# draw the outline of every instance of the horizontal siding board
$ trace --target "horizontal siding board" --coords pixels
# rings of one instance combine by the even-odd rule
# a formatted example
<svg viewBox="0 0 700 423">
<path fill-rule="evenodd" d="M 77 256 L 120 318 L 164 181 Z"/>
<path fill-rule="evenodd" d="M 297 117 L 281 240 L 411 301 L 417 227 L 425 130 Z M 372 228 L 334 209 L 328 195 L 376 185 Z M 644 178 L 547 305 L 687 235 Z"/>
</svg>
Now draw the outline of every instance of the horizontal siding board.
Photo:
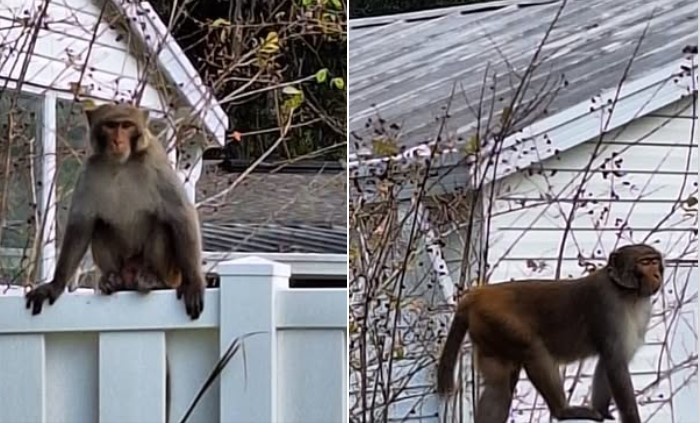
<svg viewBox="0 0 700 423">
<path fill-rule="evenodd" d="M 672 213 L 674 203 L 649 203 L 649 207 L 642 207 L 632 202 L 599 203 L 576 213 L 574 221 L 570 227 L 584 231 L 599 227 L 603 232 L 621 228 L 621 222 L 627 222 L 626 226 L 633 228 L 635 232 L 645 232 L 655 229 L 661 223 L 670 230 L 684 229 L 692 231 L 694 227 L 694 217 L 686 215 L 683 211 L 676 211 Z M 557 236 L 561 238 L 560 234 L 546 234 L 554 229 L 562 229 L 566 227 L 565 220 L 572 206 L 566 203 L 533 205 L 525 207 L 513 206 L 511 211 L 499 211 L 492 225 L 492 230 L 495 235 L 502 231 L 509 232 L 508 237 L 512 238 L 529 228 L 536 232 L 541 228 L 545 236 Z M 606 219 L 598 220 L 605 207 L 607 207 Z M 545 242 L 552 242 L 549 238 Z"/>
<path fill-rule="evenodd" d="M 688 176 L 697 165 L 698 159 L 697 145 L 693 148 L 680 148 L 633 146 L 631 154 L 621 149 L 606 149 L 604 154 L 596 159 L 587 175 L 585 199 L 590 196 L 599 198 L 609 196 L 612 187 L 623 198 L 636 198 L 641 195 L 639 191 L 633 191 L 634 197 L 629 192 L 633 188 L 622 183 L 626 181 L 641 190 L 643 198 L 647 192 L 654 198 L 672 198 L 682 193 L 677 192 L 684 179 L 688 180 L 686 189 L 690 192 L 689 187 L 696 188 L 692 184 L 697 180 Z M 572 158 L 567 155 L 560 160 L 550 159 L 544 163 L 541 175 L 536 167 L 531 171 L 521 171 L 521 176 L 506 179 L 497 185 L 499 196 L 537 199 L 544 193 L 557 194 L 557 197 L 570 198 L 578 190 L 588 160 Z M 571 153 L 583 158 L 590 157 L 595 147 L 591 142 L 574 149 Z M 607 159 L 611 158 L 611 152 L 618 152 L 622 161 L 619 168 L 611 166 L 600 170 L 600 165 Z M 662 196 L 656 192 L 663 188 L 667 191 Z M 613 171 L 622 173 L 622 177 L 612 174 Z"/>
<path fill-rule="evenodd" d="M 692 120 L 667 117 L 659 117 L 653 116 L 639 119 L 635 124 L 612 132 L 606 135 L 603 139 L 606 141 L 629 142 L 633 143 L 643 139 L 644 144 L 658 144 L 673 145 L 684 142 L 688 143 L 692 141 Z M 662 128 L 662 130 L 656 130 L 653 128 Z M 689 107 L 688 112 L 693 111 Z"/>
</svg>

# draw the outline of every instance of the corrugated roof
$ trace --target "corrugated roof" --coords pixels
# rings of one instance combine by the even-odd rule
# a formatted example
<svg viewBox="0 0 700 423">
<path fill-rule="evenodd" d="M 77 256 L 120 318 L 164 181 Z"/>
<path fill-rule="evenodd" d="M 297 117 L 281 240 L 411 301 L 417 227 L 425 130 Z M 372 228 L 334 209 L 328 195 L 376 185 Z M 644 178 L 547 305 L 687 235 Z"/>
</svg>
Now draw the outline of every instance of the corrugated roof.
<svg viewBox="0 0 700 423">
<path fill-rule="evenodd" d="M 558 1 L 547 4 L 502 7 L 503 1 L 485 5 L 488 9 L 471 6 L 377 18 L 351 20 L 349 80 L 350 104 L 350 130 L 363 138 L 361 142 L 351 142 L 351 152 L 361 152 L 367 145 L 370 128 L 364 128 L 367 119 L 379 113 L 385 121 L 401 124 L 403 145 L 409 147 L 431 140 L 437 132 L 436 117 L 441 115 L 456 82 L 458 94 L 451 107 L 449 130 L 468 133 L 476 120 L 464 98 L 468 99 L 472 106 L 477 105 L 486 67 L 500 75 L 495 85 L 495 98 L 509 99 L 517 83 L 512 74 L 525 69 L 560 5 Z M 542 53 L 543 61 L 532 80 L 532 93 L 552 79 L 563 75 L 568 83 L 547 107 L 548 116 L 560 112 L 618 84 L 645 26 L 650 25 L 637 57 L 631 67 L 628 80 L 633 80 L 683 58 L 683 47 L 697 44 L 697 3 L 692 0 L 569 0 Z M 507 103 L 495 106 L 500 111 Z M 491 9 L 497 3 L 502 6 L 496 10 Z"/>
<path fill-rule="evenodd" d="M 252 224 L 222 223 L 202 222 L 202 232 L 205 252 L 244 252 L 267 253 L 311 253 L 334 254 L 346 254 L 347 250 L 346 240 L 347 236 L 345 227 L 300 225 Z"/>
</svg>

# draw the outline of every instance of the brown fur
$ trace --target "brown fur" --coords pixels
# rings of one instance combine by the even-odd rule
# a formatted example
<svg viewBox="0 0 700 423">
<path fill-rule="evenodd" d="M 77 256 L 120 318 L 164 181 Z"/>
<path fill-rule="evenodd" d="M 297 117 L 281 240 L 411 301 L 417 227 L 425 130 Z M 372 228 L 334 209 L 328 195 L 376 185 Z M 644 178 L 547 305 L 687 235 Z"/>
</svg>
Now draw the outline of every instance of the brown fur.
<svg viewBox="0 0 700 423">
<path fill-rule="evenodd" d="M 201 269 L 201 238 L 196 210 L 187 198 L 180 181 L 168 161 L 163 147 L 147 130 L 148 113 L 138 108 L 124 104 L 101 106 L 87 112 L 93 154 L 88 160 L 79 178 L 73 196 L 67 225 L 53 281 L 38 287 L 27 293 L 27 308 L 31 308 L 34 315 L 40 313 L 45 299 L 51 304 L 63 293 L 67 281 L 74 273 L 90 244 L 94 261 L 101 272 L 100 288 L 106 295 L 117 290 L 134 289 L 144 292 L 160 288 L 175 288 L 179 298 L 183 297 L 188 315 L 194 319 L 198 318 L 203 308 L 204 278 Z"/>
<path fill-rule="evenodd" d="M 533 384 L 544 398 L 553 416 L 559 420 L 578 418 L 602 421 L 604 417 L 611 418 L 608 408 L 612 396 L 616 401 L 623 423 L 636 423 L 640 421 L 627 365 L 636 351 L 641 346 L 648 322 L 651 305 L 650 297 L 660 289 L 663 278 L 663 262 L 660 254 L 649 245 L 637 244 L 620 248 L 611 254 L 607 266 L 586 277 L 573 280 L 551 281 L 534 280 L 500 283 L 476 288 L 466 293 L 459 302 L 438 366 L 437 388 L 439 393 L 446 394 L 454 389 L 453 373 L 463 339 L 468 332 L 476 351 L 478 368 L 483 377 L 485 386 L 477 406 L 476 423 L 498 423 L 506 421 L 513 392 L 520 370 L 524 369 Z M 557 365 L 597 355 L 599 359 L 594 378 L 592 407 L 567 406 Z"/>
</svg>

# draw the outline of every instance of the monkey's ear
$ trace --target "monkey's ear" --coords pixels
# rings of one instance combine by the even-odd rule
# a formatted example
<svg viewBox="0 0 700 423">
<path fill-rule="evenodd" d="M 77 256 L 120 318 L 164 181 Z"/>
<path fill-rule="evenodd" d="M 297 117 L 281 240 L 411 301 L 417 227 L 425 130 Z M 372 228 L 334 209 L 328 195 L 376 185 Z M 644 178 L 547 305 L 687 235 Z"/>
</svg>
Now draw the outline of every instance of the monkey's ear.
<svg viewBox="0 0 700 423">
<path fill-rule="evenodd" d="M 618 285 L 624 288 L 631 289 L 639 289 L 639 282 L 635 276 L 633 270 L 630 266 L 634 266 L 634 263 L 627 263 L 624 254 L 617 252 L 612 252 L 609 257 L 607 267 L 608 275 L 611 280 Z"/>
</svg>

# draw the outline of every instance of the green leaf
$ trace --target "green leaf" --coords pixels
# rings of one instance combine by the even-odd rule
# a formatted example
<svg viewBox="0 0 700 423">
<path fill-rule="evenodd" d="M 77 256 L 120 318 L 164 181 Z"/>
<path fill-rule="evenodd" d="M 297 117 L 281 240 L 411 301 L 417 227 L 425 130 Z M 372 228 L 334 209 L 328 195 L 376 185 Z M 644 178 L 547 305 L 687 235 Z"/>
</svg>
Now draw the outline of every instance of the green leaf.
<svg viewBox="0 0 700 423">
<path fill-rule="evenodd" d="M 283 88 L 282 92 L 287 95 L 299 95 L 303 93 L 298 89 L 292 86 L 287 86 Z"/>
<path fill-rule="evenodd" d="M 372 140 L 372 149 L 374 154 L 380 156 L 390 156 L 398 154 L 399 149 L 395 141 L 384 137 L 379 137 Z"/>
<path fill-rule="evenodd" d="M 262 53 L 273 54 L 279 51 L 279 41 L 278 34 L 273 31 L 268 33 L 266 37 L 261 44 L 260 50 Z"/>
<path fill-rule="evenodd" d="M 284 109 L 288 112 L 294 109 L 298 109 L 301 105 L 303 102 L 303 96 L 301 95 L 297 95 L 289 98 L 283 102 L 283 109 Z"/>
<path fill-rule="evenodd" d="M 343 7 L 341 2 L 339 1 L 341 0 L 330 0 L 331 5 L 337 10 L 342 10 Z"/>
<path fill-rule="evenodd" d="M 93 100 L 89 99 L 82 99 L 80 102 L 85 110 L 91 110 L 97 107 L 96 103 Z"/>
<path fill-rule="evenodd" d="M 478 135 L 474 134 L 474 135 L 470 136 L 465 146 L 464 145 L 464 150 L 466 154 L 472 154 L 476 153 L 479 149 L 480 148 Z"/>
<path fill-rule="evenodd" d="M 315 77 L 317 83 L 322 83 L 326 81 L 329 72 L 327 68 L 323 68 L 316 72 Z"/>
<path fill-rule="evenodd" d="M 345 87 L 345 83 L 342 77 L 336 77 L 331 79 L 331 84 L 336 88 L 340 90 L 343 90 Z"/>
<path fill-rule="evenodd" d="M 302 0 L 302 5 L 306 7 L 311 6 L 313 4 L 314 0 Z"/>
<path fill-rule="evenodd" d="M 223 18 L 219 18 L 212 22 L 211 27 L 214 28 L 215 28 L 223 26 L 227 26 L 231 25 L 230 21 L 227 20 Z"/>
</svg>

